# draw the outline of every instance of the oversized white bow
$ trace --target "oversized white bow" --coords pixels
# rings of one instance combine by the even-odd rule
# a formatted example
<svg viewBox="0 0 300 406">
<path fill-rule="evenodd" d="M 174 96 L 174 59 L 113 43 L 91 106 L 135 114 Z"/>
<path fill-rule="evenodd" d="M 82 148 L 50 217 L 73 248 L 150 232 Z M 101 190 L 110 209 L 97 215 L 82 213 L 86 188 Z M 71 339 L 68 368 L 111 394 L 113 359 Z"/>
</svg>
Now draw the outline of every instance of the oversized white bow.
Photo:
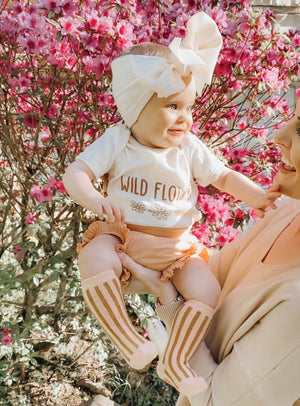
<svg viewBox="0 0 300 406">
<path fill-rule="evenodd" d="M 113 75 L 112 84 L 113 95 L 119 111 L 126 124 L 129 128 L 135 123 L 140 113 L 155 92 L 160 97 L 166 97 L 184 90 L 186 85 L 181 78 L 192 73 L 195 82 L 198 95 L 200 95 L 205 84 L 210 84 L 213 73 L 222 44 L 222 38 L 216 24 L 213 19 L 203 12 L 199 12 L 191 17 L 187 24 L 187 34 L 184 39 L 178 38 L 174 38 L 169 47 L 174 55 L 172 62 L 159 56 L 133 55 L 128 54 L 117 58 L 112 62 L 112 71 Z"/>
</svg>

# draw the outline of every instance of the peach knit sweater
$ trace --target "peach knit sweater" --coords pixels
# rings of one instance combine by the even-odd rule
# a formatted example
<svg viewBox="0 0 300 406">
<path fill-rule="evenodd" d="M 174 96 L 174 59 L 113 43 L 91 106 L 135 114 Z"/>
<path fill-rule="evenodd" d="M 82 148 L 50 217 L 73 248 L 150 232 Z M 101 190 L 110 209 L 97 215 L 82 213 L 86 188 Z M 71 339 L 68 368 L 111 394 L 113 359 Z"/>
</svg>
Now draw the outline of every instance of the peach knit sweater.
<svg viewBox="0 0 300 406">
<path fill-rule="evenodd" d="M 299 260 L 282 265 L 268 265 L 261 262 L 276 238 L 300 211 L 300 201 L 284 198 L 279 204 L 276 210 L 269 211 L 264 219 L 258 221 L 249 231 L 224 248 L 211 258 L 210 265 L 221 283 L 222 291 L 218 307 L 206 341 L 207 349 L 204 344 L 191 362 L 193 368 L 208 380 L 210 384 L 206 392 L 188 400 L 182 396 L 176 405 L 210 406 L 292 406 L 300 396 L 300 246 L 299 250 Z"/>
</svg>

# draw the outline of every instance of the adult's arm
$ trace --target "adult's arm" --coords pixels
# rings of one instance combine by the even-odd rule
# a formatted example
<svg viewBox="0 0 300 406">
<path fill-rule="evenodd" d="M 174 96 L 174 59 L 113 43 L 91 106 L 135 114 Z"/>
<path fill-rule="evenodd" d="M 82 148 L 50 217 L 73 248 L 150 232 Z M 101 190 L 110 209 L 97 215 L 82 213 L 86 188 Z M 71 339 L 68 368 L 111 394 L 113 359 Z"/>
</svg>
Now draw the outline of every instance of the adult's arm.
<svg viewBox="0 0 300 406">
<path fill-rule="evenodd" d="M 294 297 L 281 302 L 268 313 L 246 334 L 240 340 L 236 342 L 230 354 L 215 368 L 207 379 L 209 384 L 207 390 L 201 394 L 190 398 L 188 404 L 186 398 L 180 397 L 176 406 L 292 406 L 300 396 L 299 378 L 300 374 L 300 328 L 299 324 L 300 304 L 300 297 Z M 205 354 L 198 359 L 199 370 L 205 369 L 201 361 L 205 363 Z"/>
</svg>

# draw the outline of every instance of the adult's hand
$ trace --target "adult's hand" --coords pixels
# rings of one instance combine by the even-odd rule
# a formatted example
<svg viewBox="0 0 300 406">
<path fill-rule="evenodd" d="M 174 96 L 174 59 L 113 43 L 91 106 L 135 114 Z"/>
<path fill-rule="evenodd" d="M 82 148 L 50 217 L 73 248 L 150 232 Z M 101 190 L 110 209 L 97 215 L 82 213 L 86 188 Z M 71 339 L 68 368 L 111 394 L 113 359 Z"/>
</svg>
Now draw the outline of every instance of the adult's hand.
<svg viewBox="0 0 300 406">
<path fill-rule="evenodd" d="M 170 302 L 175 299 L 178 295 L 178 293 L 171 281 L 161 282 L 160 280 L 161 272 L 143 266 L 139 264 L 134 261 L 127 255 L 123 253 L 120 253 L 119 256 L 123 266 L 131 272 L 131 277 L 129 283 L 127 287 L 123 289 L 123 293 L 128 294 L 138 293 L 141 294 L 151 294 L 157 297 L 161 304 L 166 304 Z"/>
</svg>

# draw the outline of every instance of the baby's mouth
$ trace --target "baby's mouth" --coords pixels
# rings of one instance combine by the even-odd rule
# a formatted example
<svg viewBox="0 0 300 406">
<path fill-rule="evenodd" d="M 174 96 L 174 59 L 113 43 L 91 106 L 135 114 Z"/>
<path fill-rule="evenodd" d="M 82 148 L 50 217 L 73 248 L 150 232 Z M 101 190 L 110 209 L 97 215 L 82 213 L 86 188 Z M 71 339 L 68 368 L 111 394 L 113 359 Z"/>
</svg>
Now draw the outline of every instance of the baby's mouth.
<svg viewBox="0 0 300 406">
<path fill-rule="evenodd" d="M 285 170 L 291 172 L 295 172 L 296 170 L 295 168 L 286 158 L 282 157 L 282 162 L 281 167 Z"/>
</svg>

